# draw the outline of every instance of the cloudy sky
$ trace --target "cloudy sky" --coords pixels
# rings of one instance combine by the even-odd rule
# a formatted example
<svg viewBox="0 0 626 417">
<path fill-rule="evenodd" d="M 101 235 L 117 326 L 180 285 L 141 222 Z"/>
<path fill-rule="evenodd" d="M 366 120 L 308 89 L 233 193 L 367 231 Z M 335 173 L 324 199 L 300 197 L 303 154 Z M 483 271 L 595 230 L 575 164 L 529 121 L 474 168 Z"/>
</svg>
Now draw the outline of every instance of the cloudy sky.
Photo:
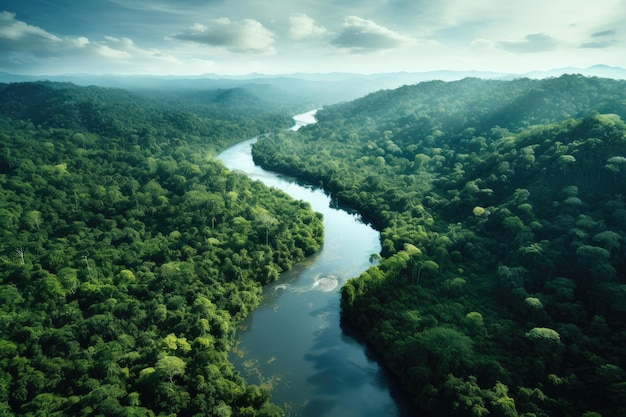
<svg viewBox="0 0 626 417">
<path fill-rule="evenodd" d="M 458 70 L 486 70 L 518 73 L 571 66 L 580 67 L 602 64 L 626 67 L 626 0 L 265 0 L 0 0 L 0 71 L 22 74 L 150 74 L 195 75 L 210 73 L 238 75 L 251 73 L 278 74 L 298 72 L 348 72 L 369 73 L 403 71 Z"/>
</svg>

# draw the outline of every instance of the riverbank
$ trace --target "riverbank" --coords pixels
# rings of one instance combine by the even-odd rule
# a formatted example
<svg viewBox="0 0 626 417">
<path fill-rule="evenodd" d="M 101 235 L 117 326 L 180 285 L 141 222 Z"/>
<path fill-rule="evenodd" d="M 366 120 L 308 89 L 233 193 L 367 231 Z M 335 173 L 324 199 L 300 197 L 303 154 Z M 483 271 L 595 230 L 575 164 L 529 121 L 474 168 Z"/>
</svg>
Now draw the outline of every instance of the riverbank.
<svg viewBox="0 0 626 417">
<path fill-rule="evenodd" d="M 259 384 L 271 389 L 273 402 L 281 406 L 289 416 L 324 416 L 407 417 L 412 415 L 408 401 L 393 396 L 396 390 L 389 389 L 395 382 L 371 357 L 366 347 L 343 332 L 339 322 L 340 286 L 369 267 L 370 254 L 381 252 L 379 233 L 369 225 L 363 223 L 358 213 L 336 207 L 324 190 L 263 169 L 255 165 L 250 154 L 252 144 L 257 139 L 251 139 L 224 151 L 219 157 L 226 166 L 286 192 L 296 199 L 306 201 L 315 211 L 324 214 L 325 240 L 322 250 L 291 270 L 282 274 L 280 280 L 265 287 L 262 304 L 243 321 L 236 334 L 237 346 L 230 359 L 249 383 Z M 297 123 L 315 115 L 313 111 L 294 119 Z"/>
</svg>

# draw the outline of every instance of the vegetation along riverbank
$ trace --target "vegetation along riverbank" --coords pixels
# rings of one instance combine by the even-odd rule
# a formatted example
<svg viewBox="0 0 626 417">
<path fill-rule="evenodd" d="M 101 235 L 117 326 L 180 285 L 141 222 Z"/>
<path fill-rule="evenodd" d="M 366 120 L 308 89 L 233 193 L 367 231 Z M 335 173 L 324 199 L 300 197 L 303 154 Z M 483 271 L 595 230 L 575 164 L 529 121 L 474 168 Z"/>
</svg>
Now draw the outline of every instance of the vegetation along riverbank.
<svg viewBox="0 0 626 417">
<path fill-rule="evenodd" d="M 342 288 L 342 319 L 360 330 L 411 393 L 416 403 L 436 415 L 467 416 L 620 416 L 626 412 L 625 310 L 623 301 L 626 288 L 626 208 L 624 197 L 626 178 L 626 82 L 565 74 L 557 79 L 504 81 L 469 79 L 448 83 L 434 81 L 378 92 L 354 101 L 327 107 L 317 113 L 318 123 L 301 129 L 297 137 L 286 132 L 259 141 L 253 150 L 257 163 L 323 184 L 338 198 L 355 206 L 382 231 L 382 261 Z"/>
</svg>

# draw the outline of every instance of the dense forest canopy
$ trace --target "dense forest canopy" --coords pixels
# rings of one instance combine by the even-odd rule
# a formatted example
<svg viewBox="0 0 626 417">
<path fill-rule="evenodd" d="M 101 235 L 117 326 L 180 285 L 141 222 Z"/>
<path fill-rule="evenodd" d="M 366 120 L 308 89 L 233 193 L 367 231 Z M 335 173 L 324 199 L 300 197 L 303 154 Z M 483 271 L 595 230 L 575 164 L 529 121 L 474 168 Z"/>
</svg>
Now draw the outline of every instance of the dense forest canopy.
<svg viewBox="0 0 626 417">
<path fill-rule="evenodd" d="M 349 281 L 342 289 L 342 317 L 346 324 L 357 327 L 375 347 L 421 408 L 440 416 L 623 416 L 626 412 L 626 250 L 626 82 L 573 75 L 550 79 L 501 81 L 469 79 L 448 83 L 435 81 L 374 93 L 355 101 L 326 107 L 317 114 L 318 123 L 301 129 L 297 136 L 285 131 L 259 141 L 252 150 L 257 163 L 322 184 L 343 201 L 355 206 L 381 230 L 382 260 L 359 277 Z"/>
<path fill-rule="evenodd" d="M 0 84 L 0 114 L 12 120 L 31 121 L 35 126 L 70 129 L 79 132 L 87 132 L 106 137 L 119 139 L 128 146 L 135 145 L 144 148 L 162 145 L 155 142 L 156 138 L 179 142 L 201 143 L 209 147 L 212 153 L 242 139 L 270 131 L 278 126 L 290 127 L 291 119 L 261 99 L 250 100 L 254 95 L 242 89 L 218 90 L 204 90 L 191 93 L 175 93 L 167 91 L 135 93 L 120 89 L 96 87 L 79 87 L 69 83 L 37 82 L 30 83 Z M 240 99 L 242 95 L 248 100 Z"/>
<path fill-rule="evenodd" d="M 280 416 L 283 412 L 269 402 L 269 391 L 244 382 L 227 359 L 236 326 L 260 301 L 262 284 L 278 279 L 279 273 L 318 250 L 323 240 L 322 220 L 309 206 L 224 167 L 210 157 L 230 143 L 288 124 L 288 117 L 242 109 L 236 116 L 219 110 L 219 106 L 179 107 L 120 90 L 52 83 L 24 83 L 0 86 L 0 415 L 56 416 L 151 416 L 160 415 L 201 416 Z"/>
</svg>

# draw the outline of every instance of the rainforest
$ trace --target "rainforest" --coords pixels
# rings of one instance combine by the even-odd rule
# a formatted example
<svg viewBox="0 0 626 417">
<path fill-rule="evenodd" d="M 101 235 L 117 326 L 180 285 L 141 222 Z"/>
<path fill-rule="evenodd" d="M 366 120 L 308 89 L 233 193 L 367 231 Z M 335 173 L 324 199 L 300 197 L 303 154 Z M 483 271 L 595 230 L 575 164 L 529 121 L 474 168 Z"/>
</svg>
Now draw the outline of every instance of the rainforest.
<svg viewBox="0 0 626 417">
<path fill-rule="evenodd" d="M 382 252 L 372 254 L 370 267 L 341 287 L 341 320 L 344 330 L 360 334 L 409 395 L 418 416 L 538 416 L 615 417 L 626 414 L 626 115 L 626 81 L 572 74 L 543 79 L 431 81 L 378 91 L 334 104 L 291 94 L 271 101 L 271 89 L 245 88 L 137 91 L 53 82 L 0 83 L 0 414 L 11 416 L 282 416 L 285 412 L 272 403 L 269 389 L 246 382 L 228 360 L 237 325 L 259 305 L 263 286 L 322 248 L 324 236 L 322 218 L 310 205 L 225 168 L 214 156 L 235 142 L 261 135 L 252 150 L 256 164 L 324 188 L 338 202 L 355 209 L 380 232 Z M 292 114 L 322 105 L 313 124 L 288 132 Z"/>
<path fill-rule="evenodd" d="M 250 119 L 243 108 L 235 119 L 222 109 L 220 117 L 207 116 L 211 108 L 193 112 L 120 90 L 76 87 L 70 84 L 36 83 L 0 86 L 0 214 L 2 226 L 0 249 L 1 290 L 0 351 L 0 415 L 101 416 L 207 415 L 282 416 L 280 409 L 268 402 L 269 391 L 244 382 L 227 359 L 236 325 L 260 302 L 262 284 L 273 281 L 283 272 L 319 249 L 323 239 L 322 219 L 305 204 L 229 170 L 210 156 L 230 143 L 289 122 L 289 118 L 262 114 Z"/>
<path fill-rule="evenodd" d="M 626 164 L 626 82 L 565 74 L 557 79 L 504 81 L 469 79 L 448 83 L 433 81 L 378 92 L 351 102 L 326 107 L 317 114 L 318 123 L 304 128 L 297 138 L 285 132 L 259 141 L 253 150 L 257 162 L 322 184 L 340 200 L 357 208 L 381 230 L 382 250 L 380 262 L 342 287 L 342 319 L 346 326 L 356 327 L 384 358 L 384 363 L 397 375 L 420 408 L 438 416 L 621 416 L 626 412 L 625 340 L 626 259 L 624 249 L 626 230 L 625 182 Z"/>
</svg>

